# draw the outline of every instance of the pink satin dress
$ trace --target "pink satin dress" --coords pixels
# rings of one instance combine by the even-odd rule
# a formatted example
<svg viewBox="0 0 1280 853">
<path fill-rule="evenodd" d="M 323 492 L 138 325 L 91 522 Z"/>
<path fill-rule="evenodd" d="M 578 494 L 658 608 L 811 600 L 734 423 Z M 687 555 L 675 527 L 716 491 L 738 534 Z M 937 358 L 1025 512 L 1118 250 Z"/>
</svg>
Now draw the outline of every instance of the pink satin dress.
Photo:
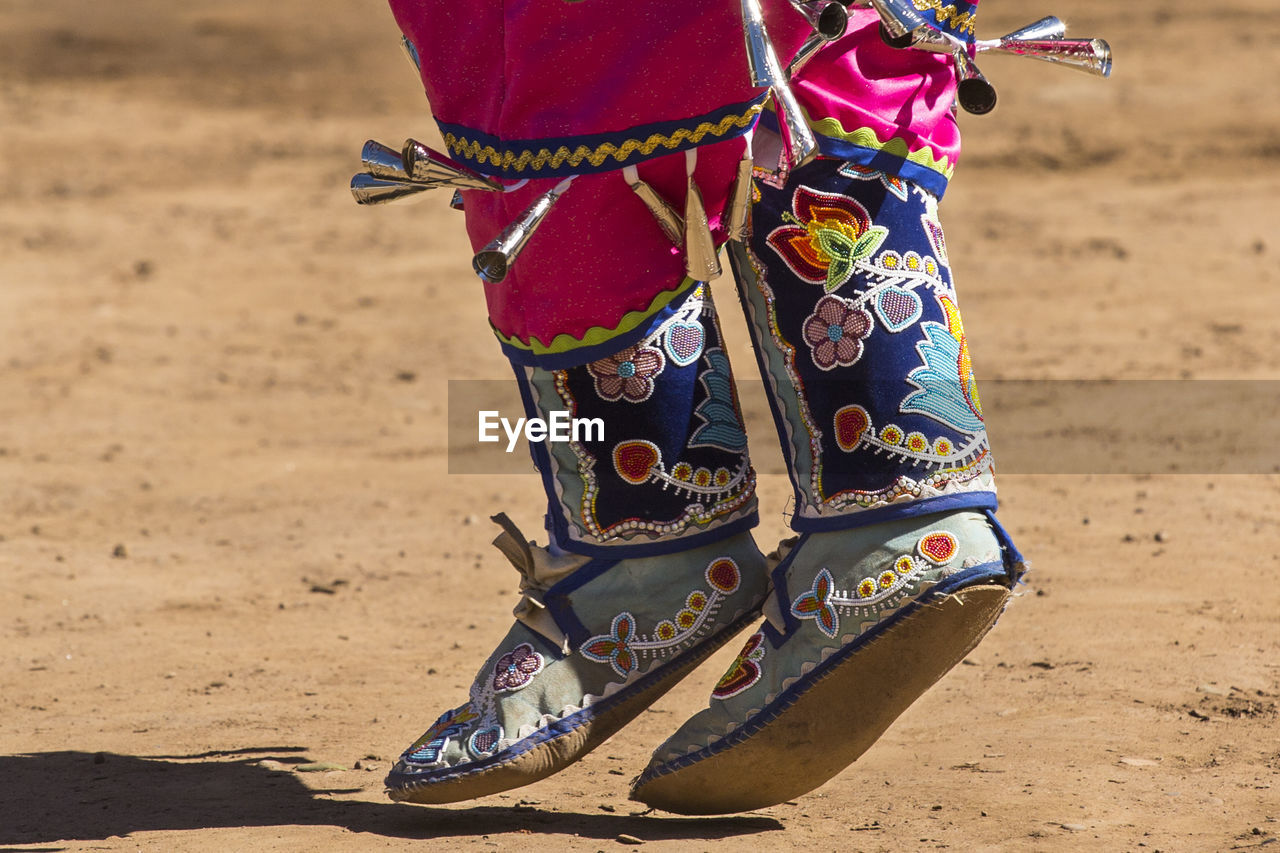
<svg viewBox="0 0 1280 853">
<path fill-rule="evenodd" d="M 554 368 L 593 360 L 630 344 L 676 309 L 695 284 L 685 274 L 683 257 L 624 179 L 621 170 L 630 165 L 677 210 L 683 210 L 689 167 L 705 202 L 717 245 L 726 238 L 720 221 L 750 132 L 765 109 L 767 91 L 750 84 L 738 0 L 635 3 L 631 0 L 514 0 L 461 4 L 427 0 L 389 0 L 398 24 L 417 54 L 426 94 L 451 157 L 504 183 L 508 192 L 463 191 L 467 231 L 475 251 L 490 241 L 538 196 L 570 176 L 576 176 L 500 283 L 483 283 L 491 324 L 510 358 Z M 947 59 L 919 51 L 894 51 L 879 40 L 875 12 L 852 9 L 848 33 L 822 49 L 792 83 L 825 153 L 913 179 L 940 195 L 955 165 L 960 139 L 952 112 L 955 86 Z M 765 11 L 770 32 L 784 64 L 809 34 L 809 23 L 784 0 L 770 0 Z M 942 6 L 939 17 L 976 4 Z"/>
</svg>

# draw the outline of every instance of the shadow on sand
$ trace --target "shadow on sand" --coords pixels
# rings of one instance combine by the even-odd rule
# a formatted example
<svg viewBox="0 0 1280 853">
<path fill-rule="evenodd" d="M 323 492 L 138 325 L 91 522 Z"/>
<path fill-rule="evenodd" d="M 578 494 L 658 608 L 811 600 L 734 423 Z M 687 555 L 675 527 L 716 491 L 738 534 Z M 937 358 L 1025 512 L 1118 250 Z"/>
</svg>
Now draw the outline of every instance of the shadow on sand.
<svg viewBox="0 0 1280 853">
<path fill-rule="evenodd" d="M 261 766 L 257 762 L 268 758 L 284 763 L 301 763 L 302 747 L 265 747 L 185 756 L 136 756 L 70 751 L 0 756 L 0 775 L 6 792 L 0 800 L 0 845 L 26 845 L 68 840 L 98 840 L 137 832 L 256 826 L 332 826 L 394 838 L 423 839 L 529 832 L 611 840 L 624 833 L 646 840 L 715 839 L 782 830 L 782 823 L 764 816 L 689 819 L 685 818 L 549 811 L 529 806 L 420 807 L 332 798 L 362 792 L 367 788 L 308 788 L 295 773 Z"/>
</svg>

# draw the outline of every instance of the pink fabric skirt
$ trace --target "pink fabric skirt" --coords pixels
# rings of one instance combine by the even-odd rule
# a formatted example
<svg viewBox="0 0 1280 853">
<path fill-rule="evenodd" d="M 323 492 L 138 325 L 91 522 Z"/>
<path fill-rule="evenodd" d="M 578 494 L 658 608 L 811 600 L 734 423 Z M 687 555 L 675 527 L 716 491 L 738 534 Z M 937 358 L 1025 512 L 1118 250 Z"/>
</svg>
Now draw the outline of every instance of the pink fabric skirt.
<svg viewBox="0 0 1280 853">
<path fill-rule="evenodd" d="M 419 57 L 424 87 L 450 156 L 512 188 L 508 193 L 464 191 L 467 231 L 475 251 L 489 242 L 537 197 L 567 176 L 577 175 L 500 283 L 484 284 L 490 320 L 507 353 L 520 362 L 561 366 L 588 361 L 638 340 L 693 290 L 681 256 L 621 175 L 629 164 L 679 212 L 685 206 L 687 150 L 696 149 L 695 181 L 704 199 L 717 245 L 725 238 L 720 222 L 750 130 L 761 112 L 766 92 L 750 83 L 738 0 L 635 2 L 628 0 L 480 0 L 466 5 L 429 0 L 389 0 L 396 20 Z M 847 148 L 878 155 L 877 169 L 889 158 L 939 174 L 945 188 L 960 140 L 949 108 L 955 88 L 945 58 L 916 51 L 893 51 L 879 42 L 874 12 L 854 10 L 848 35 L 824 48 L 795 81 L 795 89 L 827 152 L 850 160 Z M 809 24 L 784 0 L 765 0 L 767 23 L 784 64 L 809 33 Z"/>
</svg>

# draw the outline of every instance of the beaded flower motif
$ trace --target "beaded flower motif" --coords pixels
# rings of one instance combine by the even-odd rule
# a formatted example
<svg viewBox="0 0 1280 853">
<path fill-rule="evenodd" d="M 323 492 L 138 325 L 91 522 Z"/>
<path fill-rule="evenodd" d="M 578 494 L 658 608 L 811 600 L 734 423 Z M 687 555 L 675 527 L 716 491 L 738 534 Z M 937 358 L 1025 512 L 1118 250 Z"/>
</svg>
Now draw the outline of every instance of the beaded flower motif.
<svg viewBox="0 0 1280 853">
<path fill-rule="evenodd" d="M 501 657 L 495 665 L 492 682 L 493 691 L 515 691 L 527 686 L 543 668 L 544 662 L 542 655 L 534 651 L 531 645 L 523 643 Z"/>
<path fill-rule="evenodd" d="M 685 602 L 674 618 L 661 620 L 655 625 L 652 636 L 644 636 L 638 630 L 635 616 L 627 611 L 617 614 L 611 622 L 609 633 L 592 636 L 578 650 L 587 659 L 601 663 L 608 663 L 618 676 L 625 678 L 638 669 L 643 657 L 662 658 L 688 643 L 701 634 L 727 597 L 740 588 L 741 571 L 732 558 L 725 556 L 711 560 L 703 574 L 711 593 L 696 588 L 686 596 Z"/>
<path fill-rule="evenodd" d="M 852 277 L 856 262 L 874 254 L 889 234 L 887 227 L 873 225 L 866 209 L 854 199 L 801 186 L 795 192 L 792 202 L 793 213 L 784 214 L 783 218 L 788 223 L 773 230 L 765 240 L 799 278 L 814 284 L 822 284 L 827 293 L 832 293 Z"/>
<path fill-rule="evenodd" d="M 839 297 L 828 295 L 819 300 L 812 315 L 807 318 L 803 327 L 803 336 L 810 349 L 815 366 L 823 370 L 829 370 L 837 366 L 848 366 L 857 362 L 863 354 L 863 340 L 871 333 L 872 319 L 868 312 L 860 308 L 855 308 Z"/>
<path fill-rule="evenodd" d="M 916 545 L 916 555 L 907 554 L 897 557 L 891 567 L 862 578 L 852 589 L 838 589 L 830 572 L 825 566 L 817 572 L 810 588 L 793 600 L 790 610 L 792 615 L 801 620 L 814 620 L 816 627 L 828 638 L 836 639 L 840 630 L 840 613 L 849 613 L 857 617 L 878 617 L 881 613 L 905 600 L 914 585 L 931 568 L 944 566 L 952 561 L 959 552 L 958 539 L 948 531 L 936 530 L 924 534 Z"/>
<path fill-rule="evenodd" d="M 623 399 L 635 403 L 642 402 L 650 397 L 654 390 L 654 378 L 665 368 L 665 359 L 660 349 L 638 345 L 586 365 L 594 380 L 595 392 L 603 399 L 611 402 Z"/>
<path fill-rule="evenodd" d="M 466 725 L 479 717 L 472 709 L 471 704 L 467 704 L 459 708 L 447 711 L 408 749 L 405 759 L 410 762 L 424 764 L 432 764 L 437 762 L 448 738 L 461 734 L 466 729 Z"/>
<path fill-rule="evenodd" d="M 750 637 L 737 657 L 713 689 L 712 694 L 713 698 L 724 700 L 740 694 L 751 687 L 760 679 L 762 672 L 760 665 L 766 652 L 763 646 L 764 636 L 763 632 L 757 632 Z"/>
</svg>

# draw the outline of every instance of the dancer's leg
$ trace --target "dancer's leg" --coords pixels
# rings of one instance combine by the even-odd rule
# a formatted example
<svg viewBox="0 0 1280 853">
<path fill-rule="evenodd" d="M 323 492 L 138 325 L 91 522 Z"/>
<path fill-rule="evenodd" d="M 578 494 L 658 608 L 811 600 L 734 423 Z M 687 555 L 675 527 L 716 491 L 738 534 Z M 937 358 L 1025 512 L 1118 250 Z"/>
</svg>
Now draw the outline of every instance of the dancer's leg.
<svg viewBox="0 0 1280 853">
<path fill-rule="evenodd" d="M 994 520 L 995 496 L 987 438 L 933 197 L 907 181 L 824 158 L 792 174 L 782 189 L 760 184 L 749 244 L 733 254 L 797 498 L 792 525 L 800 534 L 777 567 L 766 622 L 718 685 L 710 705 L 658 749 L 633 794 L 646 803 L 684 812 L 733 812 L 783 801 L 821 785 L 864 751 L 915 698 L 968 652 L 995 620 L 1020 569 L 1018 555 Z M 744 782 L 744 770 L 766 764 L 771 772 Z"/>
<path fill-rule="evenodd" d="M 555 548 L 537 548 L 500 516 L 506 530 L 496 543 L 521 573 L 522 600 L 516 610 L 517 622 L 479 671 L 466 703 L 446 713 L 402 755 L 386 782 L 394 799 L 433 803 L 467 799 L 534 782 L 577 760 L 630 720 L 757 615 L 767 585 L 766 566 L 748 531 L 755 521 L 754 474 L 709 291 L 700 285 L 676 312 L 636 344 L 585 365 L 554 371 L 517 365 L 517 375 L 530 418 L 567 410 L 574 418 L 601 419 L 605 431 L 568 443 L 546 443 L 533 448 L 549 499 L 548 524 Z"/>
</svg>

